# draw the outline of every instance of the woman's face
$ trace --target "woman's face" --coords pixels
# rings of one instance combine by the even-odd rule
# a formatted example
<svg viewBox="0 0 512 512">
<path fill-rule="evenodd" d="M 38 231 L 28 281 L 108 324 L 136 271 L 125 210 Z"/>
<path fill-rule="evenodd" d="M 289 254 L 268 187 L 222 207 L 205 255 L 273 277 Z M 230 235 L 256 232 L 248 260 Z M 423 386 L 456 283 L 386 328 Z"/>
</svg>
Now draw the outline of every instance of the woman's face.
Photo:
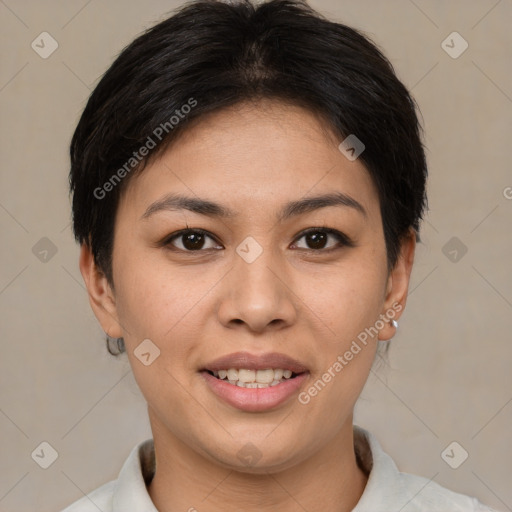
<svg viewBox="0 0 512 512">
<path fill-rule="evenodd" d="M 338 148 L 340 141 L 324 133 L 320 120 L 306 110 L 268 101 L 255 106 L 243 105 L 208 116 L 189 130 L 127 185 L 117 211 L 113 256 L 113 292 L 99 273 L 93 305 L 103 327 L 111 336 L 123 336 L 134 375 L 146 399 L 155 440 L 170 440 L 222 466 L 253 472 L 284 469 L 307 459 L 337 437 L 352 430 L 352 410 L 370 371 L 379 337 L 387 340 L 395 333 L 389 322 L 404 305 L 414 248 L 413 236 L 404 245 L 401 259 L 391 274 L 387 272 L 386 250 L 377 192 L 362 162 L 348 160 Z M 251 380 L 257 377 L 262 387 L 245 387 L 219 379 L 229 369 L 254 371 L 228 372 L 229 379 Z M 290 369 L 299 376 L 287 379 L 280 370 Z M 85 248 L 82 254 L 82 271 L 88 261 Z M 170 200 L 182 197 L 181 205 Z M 330 201 L 315 198 L 329 195 Z"/>
</svg>

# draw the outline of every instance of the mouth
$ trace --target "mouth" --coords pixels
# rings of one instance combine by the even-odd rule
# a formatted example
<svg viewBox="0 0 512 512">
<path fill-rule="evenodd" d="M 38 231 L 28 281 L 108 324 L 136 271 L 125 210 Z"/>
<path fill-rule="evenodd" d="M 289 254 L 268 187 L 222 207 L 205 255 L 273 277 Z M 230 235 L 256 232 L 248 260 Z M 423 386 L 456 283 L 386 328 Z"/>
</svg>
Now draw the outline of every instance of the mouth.
<svg viewBox="0 0 512 512">
<path fill-rule="evenodd" d="M 308 380 L 309 370 L 304 364 L 284 354 L 276 353 L 269 353 L 256 355 L 245 352 L 239 352 L 219 358 L 203 367 L 200 372 L 206 384 L 212 393 L 223 401 L 236 408 L 247 412 L 261 412 L 273 409 L 289 401 Z"/>
<path fill-rule="evenodd" d="M 210 375 L 220 380 L 239 387 L 253 389 L 262 389 L 279 385 L 284 382 L 295 378 L 305 372 L 296 373 L 288 369 L 279 368 L 275 369 L 270 368 L 254 370 L 255 369 L 240 369 L 230 368 L 221 370 L 204 370 Z"/>
</svg>

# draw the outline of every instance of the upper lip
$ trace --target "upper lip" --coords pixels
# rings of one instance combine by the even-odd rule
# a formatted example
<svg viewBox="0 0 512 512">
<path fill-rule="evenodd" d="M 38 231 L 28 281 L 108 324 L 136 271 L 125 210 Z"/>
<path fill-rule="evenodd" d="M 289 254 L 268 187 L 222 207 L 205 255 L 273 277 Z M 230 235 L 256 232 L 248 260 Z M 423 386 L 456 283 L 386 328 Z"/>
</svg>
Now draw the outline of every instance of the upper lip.
<svg viewBox="0 0 512 512">
<path fill-rule="evenodd" d="M 252 370 L 269 369 L 279 369 L 290 370 L 294 373 L 302 373 L 308 370 L 306 366 L 299 361 L 290 357 L 285 354 L 275 352 L 262 354 L 252 354 L 248 352 L 237 352 L 220 357 L 209 363 L 203 369 L 213 371 L 226 370 L 231 368 L 238 369 L 248 369 Z"/>
</svg>

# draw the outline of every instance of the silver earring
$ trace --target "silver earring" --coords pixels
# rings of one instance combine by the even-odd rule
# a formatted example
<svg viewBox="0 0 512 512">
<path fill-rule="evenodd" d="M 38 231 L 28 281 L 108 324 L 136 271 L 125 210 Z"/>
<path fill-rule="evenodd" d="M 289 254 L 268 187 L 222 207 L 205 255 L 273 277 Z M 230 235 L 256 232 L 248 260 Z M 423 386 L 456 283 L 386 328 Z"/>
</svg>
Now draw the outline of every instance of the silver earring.
<svg viewBox="0 0 512 512">
<path fill-rule="evenodd" d="M 113 355 L 118 355 L 126 351 L 125 343 L 123 338 L 113 338 L 105 332 L 106 336 L 106 344 L 108 352 Z"/>
<path fill-rule="evenodd" d="M 398 323 L 397 321 L 393 319 L 391 322 L 393 327 L 396 329 L 398 328 Z"/>
</svg>

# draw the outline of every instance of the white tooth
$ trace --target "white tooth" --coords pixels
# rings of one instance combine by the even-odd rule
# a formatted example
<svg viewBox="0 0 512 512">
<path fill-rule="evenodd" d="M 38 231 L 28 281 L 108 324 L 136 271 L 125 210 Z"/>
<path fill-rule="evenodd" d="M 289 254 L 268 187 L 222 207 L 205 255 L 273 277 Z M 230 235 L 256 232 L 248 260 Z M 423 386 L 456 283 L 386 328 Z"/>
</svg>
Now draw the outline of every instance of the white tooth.
<svg viewBox="0 0 512 512">
<path fill-rule="evenodd" d="M 274 379 L 274 371 L 271 369 L 266 369 L 264 370 L 257 370 L 256 375 L 256 382 L 261 383 L 266 383 L 264 384 L 271 383 Z"/>
<path fill-rule="evenodd" d="M 232 368 L 227 370 L 227 376 L 228 380 L 233 381 L 237 381 L 239 377 L 238 376 L 238 371 L 235 369 Z"/>
<path fill-rule="evenodd" d="M 278 380 L 274 380 L 270 385 L 270 386 L 274 386 L 280 384 L 280 381 Z"/>
<path fill-rule="evenodd" d="M 250 382 L 252 383 L 246 383 L 245 386 L 247 388 L 258 388 L 258 383 L 254 382 Z"/>
<path fill-rule="evenodd" d="M 242 387 L 246 387 L 246 384 L 242 381 L 237 381 L 236 384 L 237 386 Z"/>
<path fill-rule="evenodd" d="M 228 380 L 229 383 L 233 385 L 236 385 L 238 381 L 232 380 Z"/>
<path fill-rule="evenodd" d="M 213 375 L 216 377 L 220 376 L 219 375 L 217 371 L 213 371 Z"/>
<path fill-rule="evenodd" d="M 257 387 L 260 388 L 265 388 L 269 387 L 269 384 L 259 383 L 257 383 Z"/>
<path fill-rule="evenodd" d="M 255 370 L 242 369 L 238 369 L 238 380 L 247 383 L 251 383 L 255 381 L 256 374 Z"/>
<path fill-rule="evenodd" d="M 283 376 L 284 370 L 282 369 L 278 369 L 274 370 L 274 380 L 278 380 L 279 381 Z"/>
<path fill-rule="evenodd" d="M 227 376 L 227 372 L 228 374 L 227 370 L 219 370 L 218 373 L 218 377 L 221 379 L 225 379 Z"/>
<path fill-rule="evenodd" d="M 292 371 L 290 370 L 284 370 L 283 376 L 287 379 L 291 377 L 292 373 Z"/>
</svg>

